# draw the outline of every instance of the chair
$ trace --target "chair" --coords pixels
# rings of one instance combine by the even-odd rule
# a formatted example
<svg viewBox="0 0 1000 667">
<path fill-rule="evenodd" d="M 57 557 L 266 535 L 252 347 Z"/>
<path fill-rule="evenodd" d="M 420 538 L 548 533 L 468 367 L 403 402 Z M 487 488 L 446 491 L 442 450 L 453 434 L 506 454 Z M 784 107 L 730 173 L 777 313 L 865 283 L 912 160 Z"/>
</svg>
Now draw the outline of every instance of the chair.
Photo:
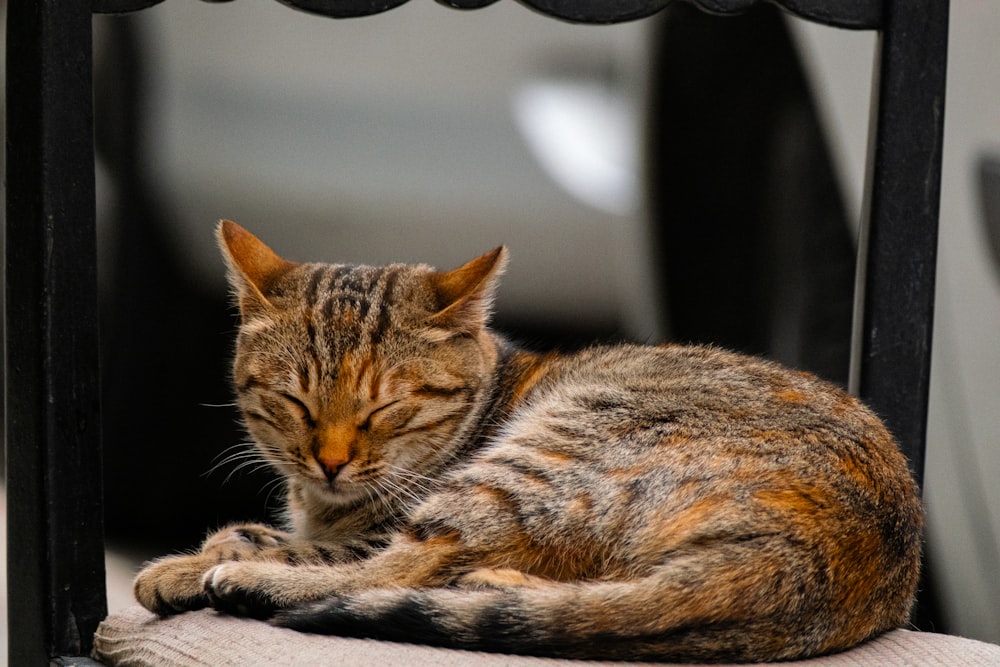
<svg viewBox="0 0 1000 667">
<path fill-rule="evenodd" d="M 6 295 L 6 478 L 8 499 L 9 658 L 12 665 L 85 663 L 97 628 L 106 615 L 102 529 L 100 428 L 91 41 L 91 12 L 132 12 L 157 4 L 160 0 L 12 0 L 8 1 Z M 839 27 L 880 31 L 877 91 L 873 105 L 865 209 L 858 255 L 850 387 L 882 415 L 899 440 L 917 478 L 922 479 L 927 404 L 942 139 L 948 0 L 777 0 L 773 3 L 800 17 Z M 673 0 L 523 0 L 524 5 L 563 20 L 602 23 L 639 19 L 663 10 Z M 973 650 L 996 659 L 991 646 L 897 630 L 870 658 Z M 407 0 L 281 0 L 292 7 L 332 17 L 360 16 L 388 10 Z M 219 638 L 210 627 L 203 636 L 171 626 L 182 650 L 201 651 Z M 705 11 L 731 15 L 756 4 L 755 0 L 689 0 Z M 137 635 L 120 635 L 121 626 L 103 628 L 105 658 L 139 640 Z M 349 644 L 369 659 L 392 660 L 399 648 Z M 465 9 L 483 8 L 496 0 L 446 0 L 442 4 Z M 411 660 L 459 664 L 462 660 L 437 651 Z M 141 626 L 145 620 L 141 615 L 130 620 Z M 236 618 L 235 634 L 245 631 Z M 184 643 L 199 638 L 209 644 Z"/>
</svg>

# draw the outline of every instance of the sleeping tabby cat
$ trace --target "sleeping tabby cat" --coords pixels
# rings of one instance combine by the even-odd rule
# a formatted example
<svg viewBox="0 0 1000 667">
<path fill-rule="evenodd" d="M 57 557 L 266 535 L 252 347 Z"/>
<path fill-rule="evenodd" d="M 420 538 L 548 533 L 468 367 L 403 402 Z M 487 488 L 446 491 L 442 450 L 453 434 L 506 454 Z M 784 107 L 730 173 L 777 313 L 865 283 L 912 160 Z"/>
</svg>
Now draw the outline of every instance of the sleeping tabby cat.
<svg viewBox="0 0 1000 667">
<path fill-rule="evenodd" d="M 196 554 L 168 556 L 145 566 L 135 581 L 136 598 L 162 616 L 208 606 L 306 631 L 372 637 L 501 652 L 624 660 L 754 661 L 796 658 L 842 650 L 907 621 L 918 577 L 922 515 L 917 489 L 892 438 L 877 418 L 853 397 L 810 375 L 714 348 L 674 345 L 597 347 L 573 354 L 536 355 L 515 348 L 486 327 L 494 290 L 507 255 L 501 247 L 447 273 L 422 265 L 359 266 L 295 263 L 284 260 L 236 223 L 222 221 L 218 234 L 242 317 L 233 370 L 238 403 L 259 453 L 285 477 L 288 503 L 282 530 L 258 524 L 230 526 L 210 535 Z"/>
</svg>

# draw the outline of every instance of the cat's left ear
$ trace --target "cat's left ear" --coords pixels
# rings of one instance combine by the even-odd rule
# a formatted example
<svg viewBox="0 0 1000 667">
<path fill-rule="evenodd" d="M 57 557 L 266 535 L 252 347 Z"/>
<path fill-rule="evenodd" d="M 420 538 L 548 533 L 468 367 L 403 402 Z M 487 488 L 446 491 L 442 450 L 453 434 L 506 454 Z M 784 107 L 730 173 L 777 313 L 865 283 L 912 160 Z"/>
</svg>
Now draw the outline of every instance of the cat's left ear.
<svg viewBox="0 0 1000 667">
<path fill-rule="evenodd" d="M 238 299 L 241 313 L 244 318 L 271 308 L 268 296 L 274 286 L 286 273 L 298 265 L 280 257 L 258 238 L 236 223 L 229 220 L 221 220 L 217 232 L 221 250 L 228 269 L 228 279 Z"/>
<path fill-rule="evenodd" d="M 506 248 L 501 246 L 449 272 L 432 274 L 431 285 L 437 294 L 439 310 L 432 317 L 432 324 L 440 327 L 475 332 L 485 326 L 489 318 L 496 288 L 507 263 L 508 255 Z"/>
</svg>

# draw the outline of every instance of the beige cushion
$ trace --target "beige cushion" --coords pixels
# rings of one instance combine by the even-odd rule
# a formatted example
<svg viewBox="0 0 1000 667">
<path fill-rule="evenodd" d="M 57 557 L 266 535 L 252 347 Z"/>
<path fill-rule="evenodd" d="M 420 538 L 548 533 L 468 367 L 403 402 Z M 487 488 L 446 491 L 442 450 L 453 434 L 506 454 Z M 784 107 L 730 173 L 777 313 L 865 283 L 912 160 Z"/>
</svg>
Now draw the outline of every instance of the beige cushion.
<svg viewBox="0 0 1000 667">
<path fill-rule="evenodd" d="M 202 665 L 211 667 L 261 665 L 317 666 L 326 665 L 393 667 L 443 667 L 558 666 L 579 667 L 612 663 L 559 660 L 467 652 L 406 644 L 305 634 L 255 621 L 227 616 L 206 609 L 160 620 L 140 607 L 130 607 L 105 619 L 96 633 L 94 657 L 109 665 L 125 667 L 144 665 L 163 667 Z M 1000 646 L 946 635 L 896 630 L 845 653 L 820 658 L 782 664 L 792 666 L 838 667 L 903 666 L 1000 666 Z"/>
</svg>

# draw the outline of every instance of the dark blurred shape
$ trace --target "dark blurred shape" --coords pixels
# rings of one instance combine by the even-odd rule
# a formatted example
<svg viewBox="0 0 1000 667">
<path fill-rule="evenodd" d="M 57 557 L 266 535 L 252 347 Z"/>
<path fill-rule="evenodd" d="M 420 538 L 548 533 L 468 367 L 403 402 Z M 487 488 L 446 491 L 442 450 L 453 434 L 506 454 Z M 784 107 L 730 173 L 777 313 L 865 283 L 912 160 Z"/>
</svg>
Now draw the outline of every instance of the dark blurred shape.
<svg viewBox="0 0 1000 667">
<path fill-rule="evenodd" d="M 979 185 L 982 209 L 982 218 L 990 250 L 1000 277 L 1000 154 L 982 154 L 978 161 Z"/>
<path fill-rule="evenodd" d="M 667 329 L 676 341 L 712 343 L 774 358 L 845 385 L 848 373 L 855 258 L 844 207 L 805 77 L 782 15 L 772 7 L 761 7 L 738 17 L 716 18 L 679 2 L 667 9 L 655 40 L 648 146 L 650 205 L 662 293 L 666 294 Z"/>
<path fill-rule="evenodd" d="M 224 405 L 232 401 L 228 383 L 232 341 L 236 320 L 223 295 L 198 285 L 184 269 L 184 260 L 167 239 L 171 213 L 150 182 L 144 125 L 145 82 L 142 25 L 135 17 L 110 17 L 102 21 L 105 51 L 95 67 L 96 138 L 98 157 L 106 165 L 116 197 L 108 220 L 101 223 L 111 229 L 108 270 L 102 281 L 102 376 L 106 527 L 109 542 L 153 552 L 166 552 L 195 546 L 207 531 L 229 521 L 266 519 L 264 487 L 274 478 L 267 472 L 237 473 L 225 481 L 235 462 L 208 474 L 224 450 L 244 440 L 236 423 L 236 409 Z"/>
</svg>

